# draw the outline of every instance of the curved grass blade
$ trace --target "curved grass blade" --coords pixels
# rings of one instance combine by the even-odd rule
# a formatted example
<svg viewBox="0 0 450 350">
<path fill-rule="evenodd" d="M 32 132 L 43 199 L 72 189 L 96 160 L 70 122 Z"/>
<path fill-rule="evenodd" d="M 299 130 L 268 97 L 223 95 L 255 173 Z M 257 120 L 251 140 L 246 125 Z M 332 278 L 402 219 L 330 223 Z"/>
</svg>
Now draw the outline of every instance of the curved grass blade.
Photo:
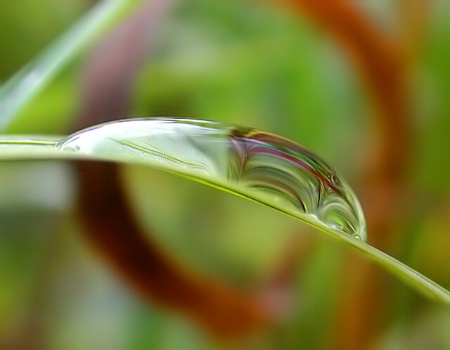
<svg viewBox="0 0 450 350">
<path fill-rule="evenodd" d="M 66 137 L 35 137 L 5 136 L 0 139 L 0 160 L 19 159 L 87 159 L 141 164 L 180 175 L 271 207 L 315 227 L 330 236 L 348 243 L 416 289 L 431 298 L 450 304 L 450 292 L 413 269 L 366 243 L 366 225 L 360 205 L 353 191 L 333 169 L 309 150 L 287 139 L 251 128 L 236 127 L 210 121 L 168 118 L 153 118 L 116 121 L 92 127 Z"/>
</svg>

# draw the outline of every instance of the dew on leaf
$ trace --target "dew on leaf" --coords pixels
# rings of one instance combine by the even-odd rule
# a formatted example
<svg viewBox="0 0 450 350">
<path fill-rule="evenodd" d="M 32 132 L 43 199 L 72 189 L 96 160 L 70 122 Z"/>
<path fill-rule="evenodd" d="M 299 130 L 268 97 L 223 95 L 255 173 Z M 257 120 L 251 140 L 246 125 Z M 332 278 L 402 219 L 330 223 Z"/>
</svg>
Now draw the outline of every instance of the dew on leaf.
<svg viewBox="0 0 450 350">
<path fill-rule="evenodd" d="M 366 226 L 364 216 L 357 198 L 347 183 L 324 161 L 312 152 L 296 143 L 276 135 L 250 128 L 237 127 L 211 121 L 170 118 L 149 118 L 116 121 L 91 127 L 66 137 L 18 135 L 0 137 L 0 160 L 35 159 L 82 159 L 140 164 L 173 173 L 266 205 L 298 219 L 355 248 L 378 264 L 427 296 L 450 305 L 450 292 L 415 270 L 367 243 Z"/>
<path fill-rule="evenodd" d="M 59 142 L 57 146 L 62 151 L 70 150 L 81 154 L 98 156 L 107 159 L 119 154 L 128 159 L 187 176 L 259 201 L 270 206 L 275 202 L 286 209 L 292 215 L 313 225 L 365 239 L 365 221 L 358 201 L 352 190 L 336 173 L 333 169 L 317 156 L 305 148 L 291 141 L 275 135 L 252 129 L 229 126 L 214 122 L 171 118 L 158 119 L 135 119 L 109 123 L 84 130 Z"/>
</svg>

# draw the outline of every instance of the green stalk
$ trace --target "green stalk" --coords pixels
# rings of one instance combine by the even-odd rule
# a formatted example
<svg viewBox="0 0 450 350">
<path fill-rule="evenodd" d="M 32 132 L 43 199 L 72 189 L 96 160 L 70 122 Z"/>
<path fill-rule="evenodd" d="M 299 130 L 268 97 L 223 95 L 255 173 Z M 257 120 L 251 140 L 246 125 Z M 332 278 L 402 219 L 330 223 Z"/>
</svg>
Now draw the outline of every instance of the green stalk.
<svg viewBox="0 0 450 350">
<path fill-rule="evenodd" d="M 91 42 L 104 31 L 113 20 L 125 15 L 130 7 L 139 2 L 136 0 L 103 0 L 98 4 L 52 45 L 38 56 L 37 58 L 19 71 L 0 88 L 0 132 L 5 132 L 13 120 L 21 111 L 52 79 L 65 66 L 82 50 Z"/>
</svg>

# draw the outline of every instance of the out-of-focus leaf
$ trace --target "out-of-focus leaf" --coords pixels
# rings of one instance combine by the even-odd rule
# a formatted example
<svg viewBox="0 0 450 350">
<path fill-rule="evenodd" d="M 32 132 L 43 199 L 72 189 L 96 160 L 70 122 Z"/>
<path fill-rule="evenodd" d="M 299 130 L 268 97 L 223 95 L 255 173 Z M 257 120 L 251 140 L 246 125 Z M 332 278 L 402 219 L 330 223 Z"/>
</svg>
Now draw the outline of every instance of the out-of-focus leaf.
<svg viewBox="0 0 450 350">
<path fill-rule="evenodd" d="M 117 16 L 125 12 L 129 6 L 136 2 L 132 0 L 115 0 L 113 1 L 102 1 L 95 7 L 71 29 L 45 51 L 33 62 L 22 69 L 17 74 L 1 87 L 0 92 L 0 130 L 5 130 L 13 119 L 29 102 L 38 92 L 42 90 L 51 79 L 78 53 L 104 29 L 107 24 Z"/>
</svg>

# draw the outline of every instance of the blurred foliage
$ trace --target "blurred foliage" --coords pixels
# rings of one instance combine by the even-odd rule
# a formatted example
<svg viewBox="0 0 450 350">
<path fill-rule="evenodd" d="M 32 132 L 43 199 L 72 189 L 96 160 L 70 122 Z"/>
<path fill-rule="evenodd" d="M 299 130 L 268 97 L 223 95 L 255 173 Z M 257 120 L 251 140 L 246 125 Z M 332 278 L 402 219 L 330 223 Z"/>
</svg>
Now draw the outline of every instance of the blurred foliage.
<svg viewBox="0 0 450 350">
<path fill-rule="evenodd" d="M 124 117 L 166 115 L 203 118 L 253 126 L 292 138 L 325 157 L 353 183 L 367 161 L 367 139 L 373 127 L 373 108 L 362 82 L 347 55 L 330 37 L 306 20 L 282 8 L 253 3 L 197 0 L 181 3 L 163 24 L 133 87 L 132 105 Z M 80 238 L 75 201 L 76 185 L 69 164 L 2 163 L 0 174 L 0 348 L 17 349 L 220 349 L 227 346 L 218 344 L 186 320 L 170 312 L 146 304 L 132 293 Z M 136 167 L 126 167 L 126 184 L 141 222 L 157 229 L 157 239 L 185 264 L 238 285 L 250 288 L 263 280 L 290 237 L 303 233 L 297 222 L 262 207 L 171 176 Z M 430 5 L 428 17 L 415 59 L 410 89 L 414 143 L 408 176 L 412 184 L 411 202 L 405 219 L 393 228 L 388 251 L 445 286 L 450 287 L 450 188 L 446 182 L 449 177 L 450 123 L 450 66 L 448 62 L 450 51 L 450 6 L 443 0 Z M 296 287 L 297 300 L 288 321 L 267 333 L 250 340 L 242 347 L 260 349 L 334 348 L 336 324 L 346 322 L 346 314 L 338 308 L 342 277 L 353 272 L 342 269 L 345 249 L 323 237 L 311 251 L 306 262 L 298 268 Z M 0 77 L 2 84 L 93 5 L 93 1 L 32 1 L 10 2 L 0 0 Z M 367 347 L 378 349 L 450 349 L 450 312 L 447 306 L 435 305 L 388 276 L 388 286 L 376 336 Z M 12 133 L 67 133 L 79 112 L 81 82 L 87 51 L 74 58 L 22 112 L 7 130 Z M 392 30 L 403 8 L 393 9 L 390 2 L 362 1 L 366 12 L 386 30 Z M 360 257 L 354 257 L 355 266 L 364 260 Z"/>
</svg>

